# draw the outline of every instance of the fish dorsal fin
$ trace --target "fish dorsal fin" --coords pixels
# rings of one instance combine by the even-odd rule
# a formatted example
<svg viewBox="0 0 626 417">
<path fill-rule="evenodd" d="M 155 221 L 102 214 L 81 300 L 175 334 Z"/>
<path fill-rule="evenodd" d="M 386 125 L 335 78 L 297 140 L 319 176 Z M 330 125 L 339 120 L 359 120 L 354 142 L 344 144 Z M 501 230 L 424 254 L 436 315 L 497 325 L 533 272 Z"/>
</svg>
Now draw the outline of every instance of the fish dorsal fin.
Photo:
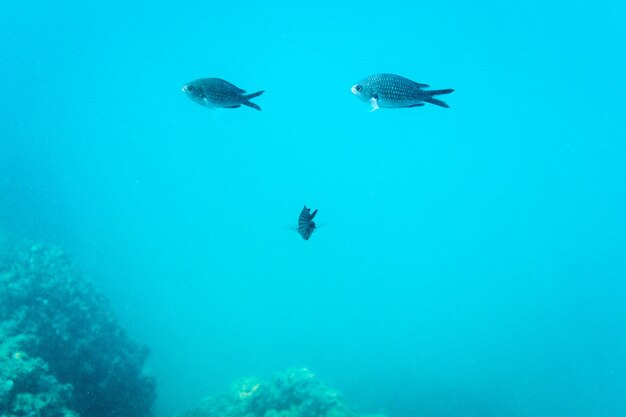
<svg viewBox="0 0 626 417">
<path fill-rule="evenodd" d="M 243 94 L 246 93 L 246 90 L 242 89 L 227 81 L 222 79 L 216 79 L 217 81 L 217 83 L 221 84 L 223 87 L 228 88 L 233 90 L 237 93 L 239 94 Z"/>
<path fill-rule="evenodd" d="M 416 83 L 418 88 L 427 88 L 431 86 L 427 84 L 417 83 Z"/>
<path fill-rule="evenodd" d="M 370 112 L 376 111 L 379 107 L 377 98 L 373 97 L 370 100 L 371 108 Z"/>
</svg>

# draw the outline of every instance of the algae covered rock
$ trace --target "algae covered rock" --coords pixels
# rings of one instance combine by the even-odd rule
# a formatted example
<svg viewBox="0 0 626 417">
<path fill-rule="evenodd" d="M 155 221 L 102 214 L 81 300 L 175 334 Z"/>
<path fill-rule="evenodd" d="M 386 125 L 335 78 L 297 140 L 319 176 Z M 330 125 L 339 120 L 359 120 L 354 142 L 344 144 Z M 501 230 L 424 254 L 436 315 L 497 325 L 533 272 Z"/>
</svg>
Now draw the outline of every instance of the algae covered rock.
<svg viewBox="0 0 626 417">
<path fill-rule="evenodd" d="M 68 384 L 61 384 L 49 371 L 48 365 L 43 359 L 30 357 L 23 349 L 28 340 L 27 336 L 19 335 L 7 337 L 6 326 L 0 326 L 0 408 L 3 416 L 11 417 L 16 416 L 76 417 L 79 415 L 66 407 L 72 399 L 72 386 Z"/>
<path fill-rule="evenodd" d="M 69 257 L 59 248 L 38 244 L 25 246 L 3 241 L 0 247 L 0 416 L 29 416 L 142 417 L 150 417 L 155 396 L 155 380 L 144 374 L 143 368 L 149 350 L 132 341 L 118 324 L 105 299 L 91 284 L 74 270 Z"/>
<path fill-rule="evenodd" d="M 268 382 L 255 378 L 245 378 L 233 383 L 230 392 L 203 400 L 199 407 L 178 417 L 360 417 L 358 413 L 346 404 L 339 393 L 322 382 L 309 370 L 305 368 L 287 370 L 278 374 Z"/>
</svg>

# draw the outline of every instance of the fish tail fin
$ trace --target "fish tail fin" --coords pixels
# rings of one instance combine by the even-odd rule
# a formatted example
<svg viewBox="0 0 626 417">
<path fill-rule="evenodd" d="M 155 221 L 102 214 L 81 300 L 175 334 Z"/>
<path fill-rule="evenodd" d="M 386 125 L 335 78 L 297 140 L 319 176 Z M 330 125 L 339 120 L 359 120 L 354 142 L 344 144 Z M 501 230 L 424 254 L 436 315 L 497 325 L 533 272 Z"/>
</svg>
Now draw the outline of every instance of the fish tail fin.
<svg viewBox="0 0 626 417">
<path fill-rule="evenodd" d="M 251 99 L 259 96 L 264 93 L 264 90 L 262 90 L 257 92 L 243 96 L 244 100 L 242 103 L 243 104 L 250 107 L 255 109 L 261 111 L 261 109 L 257 104 L 253 103 L 250 101 Z"/>
<path fill-rule="evenodd" d="M 441 90 L 436 90 L 428 91 L 428 92 L 430 96 L 429 97 L 424 99 L 426 102 L 446 108 L 449 108 L 449 105 L 443 101 L 434 98 L 433 96 L 436 95 L 448 94 L 453 92 L 455 90 L 451 89 L 443 89 Z"/>
<path fill-rule="evenodd" d="M 257 92 L 245 95 L 244 97 L 249 100 L 250 99 L 257 97 L 261 95 L 266 91 L 262 90 Z"/>
<path fill-rule="evenodd" d="M 440 90 L 434 90 L 426 91 L 431 95 L 438 95 L 447 94 L 451 93 L 455 91 L 454 89 L 442 89 Z"/>
</svg>

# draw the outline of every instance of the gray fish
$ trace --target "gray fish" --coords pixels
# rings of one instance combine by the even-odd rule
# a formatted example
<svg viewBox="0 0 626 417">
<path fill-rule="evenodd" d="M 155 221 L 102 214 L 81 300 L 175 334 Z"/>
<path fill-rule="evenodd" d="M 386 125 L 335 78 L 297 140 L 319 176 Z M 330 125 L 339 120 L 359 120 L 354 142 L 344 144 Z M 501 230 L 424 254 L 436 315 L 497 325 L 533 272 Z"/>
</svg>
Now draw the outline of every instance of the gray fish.
<svg viewBox="0 0 626 417">
<path fill-rule="evenodd" d="M 425 101 L 426 102 L 447 108 L 449 107 L 446 103 L 433 97 L 434 95 L 448 94 L 454 91 L 453 89 L 431 90 L 423 90 L 430 85 L 418 83 L 398 75 L 382 73 L 370 76 L 360 81 L 351 88 L 352 93 L 362 100 L 370 103 L 372 107 L 371 111 L 374 111 L 381 107 L 386 108 L 402 108 L 423 106 Z"/>
<path fill-rule="evenodd" d="M 248 106 L 260 111 L 261 108 L 249 100 L 264 93 L 264 91 L 260 91 L 247 95 L 245 90 L 241 89 L 226 81 L 218 78 L 201 78 L 193 81 L 183 86 L 182 91 L 192 100 L 203 106 L 213 108 L 219 107 L 222 108 L 237 108 L 243 105 Z"/>
<path fill-rule="evenodd" d="M 298 223 L 298 233 L 302 236 L 304 240 L 308 240 L 312 234 L 316 227 L 315 222 L 312 221 L 318 211 L 316 208 L 311 214 L 311 209 L 304 206 L 299 216 Z"/>
</svg>

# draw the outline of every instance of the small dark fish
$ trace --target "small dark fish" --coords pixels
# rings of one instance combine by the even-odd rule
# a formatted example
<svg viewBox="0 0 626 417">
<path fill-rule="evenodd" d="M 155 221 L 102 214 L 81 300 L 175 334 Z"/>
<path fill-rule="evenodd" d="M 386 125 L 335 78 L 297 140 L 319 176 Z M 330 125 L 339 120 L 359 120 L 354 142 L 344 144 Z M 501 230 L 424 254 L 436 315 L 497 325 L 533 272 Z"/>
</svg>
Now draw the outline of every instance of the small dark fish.
<svg viewBox="0 0 626 417">
<path fill-rule="evenodd" d="M 192 100 L 203 106 L 213 108 L 237 108 L 243 105 L 248 106 L 260 111 L 261 108 L 249 100 L 264 93 L 263 90 L 247 95 L 245 90 L 241 89 L 226 81 L 218 78 L 202 78 L 191 82 L 183 86 L 182 91 Z"/>
<path fill-rule="evenodd" d="M 381 107 L 386 108 L 402 108 L 423 106 L 425 101 L 442 107 L 449 108 L 446 103 L 433 97 L 434 95 L 448 94 L 454 91 L 453 89 L 431 90 L 423 90 L 430 85 L 418 83 L 398 75 L 382 73 L 370 76 L 360 81 L 351 88 L 352 93 L 362 100 L 370 103 L 372 107 L 371 111 L 374 111 Z"/>
<path fill-rule="evenodd" d="M 308 240 L 312 234 L 316 227 L 315 222 L 312 221 L 318 211 L 317 209 L 311 213 L 311 209 L 304 206 L 299 216 L 298 223 L 298 227 L 297 232 L 302 236 L 304 240 Z"/>
</svg>

